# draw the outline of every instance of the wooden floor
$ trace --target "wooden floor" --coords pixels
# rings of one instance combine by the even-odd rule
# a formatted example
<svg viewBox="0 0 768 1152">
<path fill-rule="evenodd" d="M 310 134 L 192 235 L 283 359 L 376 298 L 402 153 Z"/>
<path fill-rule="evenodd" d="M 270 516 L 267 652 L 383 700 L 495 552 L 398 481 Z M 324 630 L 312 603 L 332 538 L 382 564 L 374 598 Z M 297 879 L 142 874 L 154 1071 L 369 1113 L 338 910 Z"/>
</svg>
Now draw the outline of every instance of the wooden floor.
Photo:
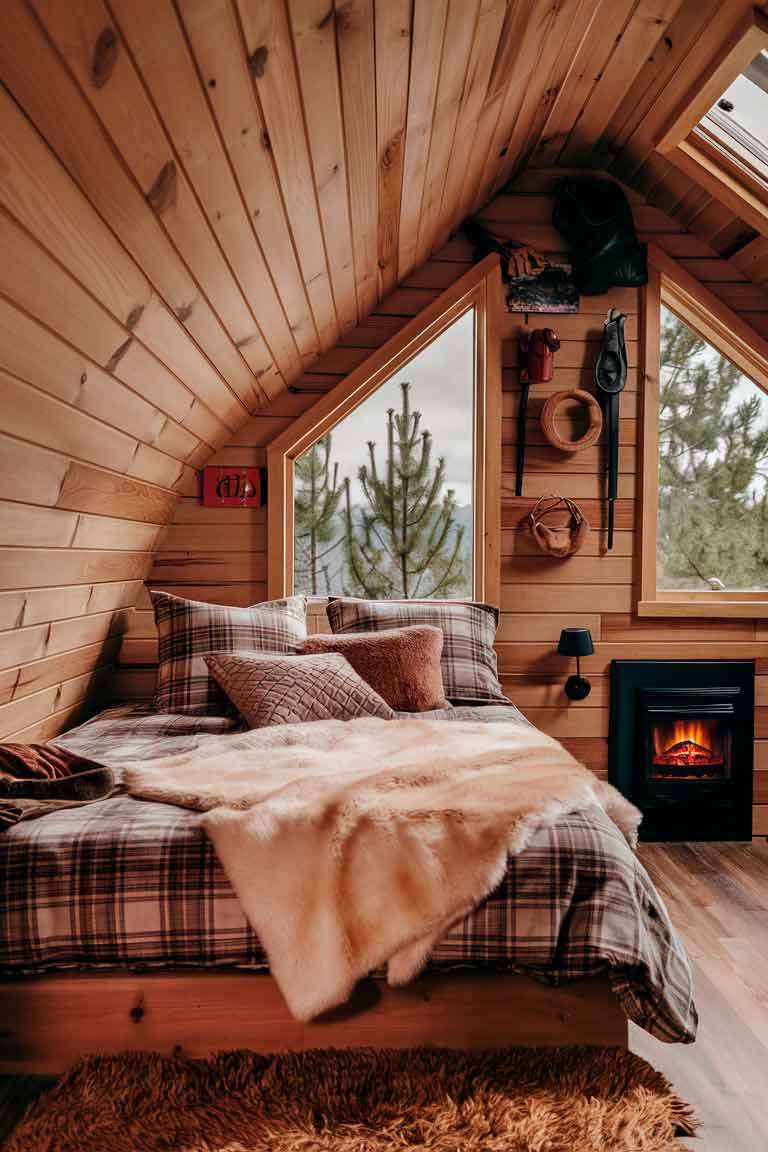
<svg viewBox="0 0 768 1152">
<path fill-rule="evenodd" d="M 765 1152 L 768 1148 L 768 843 L 763 840 L 747 844 L 643 844 L 640 855 L 663 897 L 674 923 L 684 940 L 694 968 L 696 997 L 700 1018 L 699 1037 L 693 1046 L 669 1046 L 660 1043 L 632 1025 L 629 1046 L 669 1077 L 681 1095 L 693 1105 L 704 1125 L 699 1139 L 679 1142 L 681 1148 L 704 1152 Z"/>
<path fill-rule="evenodd" d="M 693 1104 L 704 1125 L 699 1139 L 679 1142 L 679 1147 L 697 1152 L 765 1152 L 768 1148 L 768 842 L 756 841 L 751 844 L 710 844 L 642 845 L 641 856 L 663 896 L 673 921 L 684 939 L 695 969 L 696 993 L 701 1021 L 699 1038 L 692 1046 L 664 1045 L 632 1026 L 630 1047 L 666 1074 L 684 1098 Z M 0 1142 L 28 1102 L 51 1080 L 33 1077 L 0 1078 Z"/>
</svg>

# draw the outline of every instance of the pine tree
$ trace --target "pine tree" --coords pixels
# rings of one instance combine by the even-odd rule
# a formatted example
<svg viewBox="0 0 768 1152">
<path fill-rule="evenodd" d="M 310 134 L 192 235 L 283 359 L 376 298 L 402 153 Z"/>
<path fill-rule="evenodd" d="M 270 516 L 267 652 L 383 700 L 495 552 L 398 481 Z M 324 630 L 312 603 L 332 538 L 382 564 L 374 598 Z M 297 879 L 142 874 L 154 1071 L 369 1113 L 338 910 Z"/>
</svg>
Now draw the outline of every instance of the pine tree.
<svg viewBox="0 0 768 1152">
<path fill-rule="evenodd" d="M 768 587 L 768 498 L 766 491 L 768 460 L 768 403 L 755 387 L 751 394 L 744 386 L 741 372 L 666 309 L 662 314 L 661 359 L 658 581 L 660 588 L 750 589 Z M 740 385 L 745 398 L 734 400 L 734 389 Z"/>
<path fill-rule="evenodd" d="M 328 433 L 297 458 L 294 465 L 294 565 L 295 587 L 316 596 L 320 591 L 330 592 L 331 579 L 328 561 L 340 543 L 336 522 L 339 505 L 343 489 L 339 483 L 338 463 L 331 465 L 332 436 Z"/>
<path fill-rule="evenodd" d="M 451 592 L 468 593 L 470 589 L 466 566 L 461 551 L 465 528 L 455 523 L 456 498 L 452 488 L 441 494 L 445 475 L 444 456 L 432 464 L 432 436 L 428 430 L 421 430 L 421 413 L 410 408 L 410 383 L 403 382 L 400 414 L 389 408 L 387 415 L 387 451 L 383 474 L 379 472 L 374 441 L 368 441 L 368 461 L 357 473 L 366 506 L 356 509 L 352 504 L 349 479 L 345 478 L 345 557 L 350 590 L 371 598 L 406 598 L 448 596 Z"/>
</svg>

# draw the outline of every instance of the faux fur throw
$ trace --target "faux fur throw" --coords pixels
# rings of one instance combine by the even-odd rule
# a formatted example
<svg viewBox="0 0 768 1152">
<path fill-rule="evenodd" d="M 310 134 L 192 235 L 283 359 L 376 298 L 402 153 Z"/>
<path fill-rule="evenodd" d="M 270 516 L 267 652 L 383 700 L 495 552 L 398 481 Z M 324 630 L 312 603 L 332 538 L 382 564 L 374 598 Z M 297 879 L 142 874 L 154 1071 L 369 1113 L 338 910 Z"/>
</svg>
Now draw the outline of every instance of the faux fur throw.
<svg viewBox="0 0 768 1152">
<path fill-rule="evenodd" d="M 204 825 L 247 917 L 267 953 L 271 970 L 294 1017 L 304 1021 L 347 1000 L 359 978 L 387 963 L 390 984 L 404 984 L 421 970 L 432 947 L 452 924 L 463 917 L 503 880 L 508 853 L 521 853 L 536 830 L 570 812 L 600 804 L 633 844 L 641 815 L 621 795 L 582 766 L 554 740 L 534 728 L 513 724 L 366 719 L 344 722 L 332 720 L 254 730 L 208 742 L 204 751 L 174 756 L 125 772 L 129 792 L 139 797 L 206 811 Z"/>
<path fill-rule="evenodd" d="M 0 745 L 0 830 L 10 827 L 21 820 L 34 818 L 62 808 L 78 806 L 105 798 L 112 792 L 114 784 L 113 772 L 108 768 L 54 745 L 7 743 Z"/>
</svg>

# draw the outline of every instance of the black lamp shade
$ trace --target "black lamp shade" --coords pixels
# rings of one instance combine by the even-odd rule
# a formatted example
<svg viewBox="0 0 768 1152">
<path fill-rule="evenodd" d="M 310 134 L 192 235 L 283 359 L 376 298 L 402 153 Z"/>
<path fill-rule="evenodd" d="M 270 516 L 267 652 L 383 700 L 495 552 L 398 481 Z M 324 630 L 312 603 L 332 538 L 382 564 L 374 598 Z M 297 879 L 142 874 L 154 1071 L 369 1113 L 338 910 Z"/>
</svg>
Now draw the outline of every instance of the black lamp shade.
<svg viewBox="0 0 768 1152">
<path fill-rule="evenodd" d="M 594 647 L 590 630 L 585 628 L 567 628 L 562 630 L 557 650 L 559 654 L 570 657 L 577 657 L 588 656 L 594 652 Z"/>
</svg>

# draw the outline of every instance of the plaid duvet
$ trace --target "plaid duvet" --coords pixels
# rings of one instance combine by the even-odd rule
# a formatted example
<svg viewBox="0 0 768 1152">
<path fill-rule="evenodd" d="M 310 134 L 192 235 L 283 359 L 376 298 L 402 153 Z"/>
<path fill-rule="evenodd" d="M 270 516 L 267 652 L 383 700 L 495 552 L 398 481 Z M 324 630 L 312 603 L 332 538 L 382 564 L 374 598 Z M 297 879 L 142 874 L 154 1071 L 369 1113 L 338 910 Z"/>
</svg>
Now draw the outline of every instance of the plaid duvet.
<svg viewBox="0 0 768 1152">
<path fill-rule="evenodd" d="M 20 824 L 0 836 L 0 966 L 6 976 L 38 973 L 66 967 L 238 966 L 257 969 L 266 967 L 265 957 L 200 826 L 200 814 L 170 806 L 139 801 L 126 795 Z M 652 882 L 616 827 L 599 808 L 561 818 L 554 827 L 540 830 L 523 853 L 510 859 L 505 879 L 492 895 L 446 934 L 432 954 L 433 967 L 480 966 L 509 967 L 555 984 L 606 971 L 627 1016 L 661 1040 L 691 1042 L 697 1025 L 688 960 Z M 112 709 L 55 742 L 111 766 L 118 773 L 127 764 L 201 747 L 212 737 L 236 728 L 236 722 L 224 717 L 159 715 L 133 708 Z M 450 720 L 525 721 L 511 705 L 420 714 Z"/>
</svg>

